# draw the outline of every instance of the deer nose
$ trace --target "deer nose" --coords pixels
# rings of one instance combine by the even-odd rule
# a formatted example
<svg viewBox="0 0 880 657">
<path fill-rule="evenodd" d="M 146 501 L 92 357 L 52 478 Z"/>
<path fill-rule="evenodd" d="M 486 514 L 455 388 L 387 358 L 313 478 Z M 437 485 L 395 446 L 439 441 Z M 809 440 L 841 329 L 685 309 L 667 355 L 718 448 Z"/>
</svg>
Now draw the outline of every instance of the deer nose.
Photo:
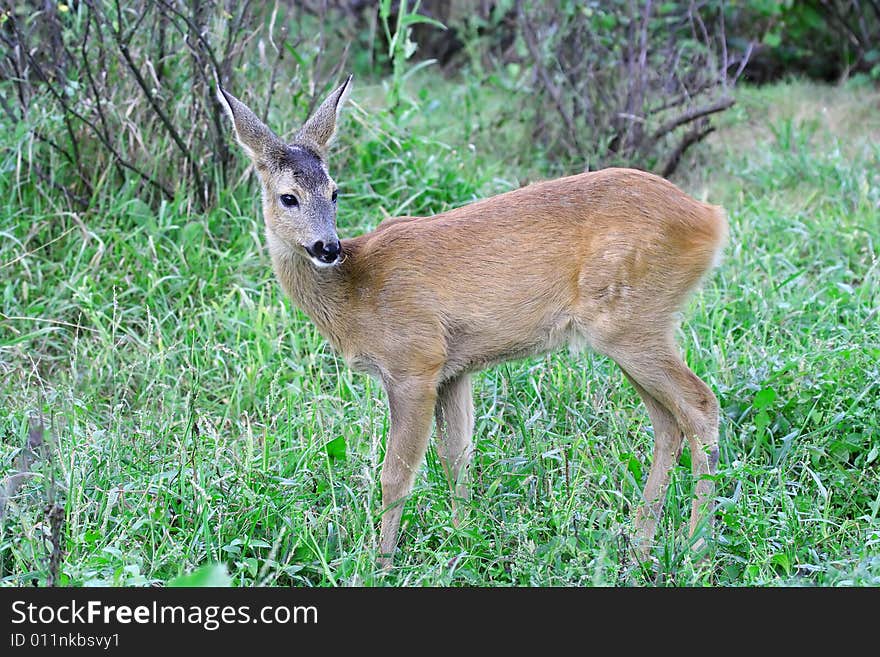
<svg viewBox="0 0 880 657">
<path fill-rule="evenodd" d="M 341 246 L 339 241 L 334 239 L 326 242 L 319 240 L 315 242 L 312 246 L 307 248 L 310 255 L 322 262 L 330 264 L 336 261 L 341 251 Z"/>
</svg>

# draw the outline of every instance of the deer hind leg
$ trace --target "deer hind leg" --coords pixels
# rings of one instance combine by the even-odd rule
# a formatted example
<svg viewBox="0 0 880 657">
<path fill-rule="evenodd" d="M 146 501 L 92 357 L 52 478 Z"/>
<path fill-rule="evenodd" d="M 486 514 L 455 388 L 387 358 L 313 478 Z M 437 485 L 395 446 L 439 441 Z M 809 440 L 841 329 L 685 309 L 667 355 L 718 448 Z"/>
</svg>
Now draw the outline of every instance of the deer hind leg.
<svg viewBox="0 0 880 657">
<path fill-rule="evenodd" d="M 438 439 L 438 454 L 453 495 L 454 524 L 458 525 L 459 515 L 458 501 L 466 502 L 470 496 L 468 471 L 473 452 L 472 439 L 474 424 L 474 411 L 470 376 L 466 374 L 444 383 L 439 389 L 436 410 L 436 420 Z"/>
<path fill-rule="evenodd" d="M 625 376 L 635 388 L 645 405 L 654 430 L 653 459 L 643 493 L 643 499 L 637 511 L 635 520 L 637 549 L 642 560 L 650 555 L 657 524 L 661 515 L 672 469 L 679 458 L 682 450 L 684 434 L 672 414 L 646 391 L 633 377 L 623 370 Z"/>
<path fill-rule="evenodd" d="M 414 479 L 425 453 L 437 394 L 435 381 L 421 378 L 410 378 L 384 382 L 389 399 L 390 425 L 381 475 L 383 509 L 379 541 L 380 553 L 379 564 L 386 568 L 390 567 L 396 543 L 405 500 L 412 490 Z"/>
<path fill-rule="evenodd" d="M 713 520 L 711 505 L 714 494 L 714 483 L 707 476 L 715 474 L 719 456 L 718 439 L 719 407 L 715 396 L 706 384 L 695 375 L 684 363 L 668 339 L 651 345 L 641 344 L 622 349 L 619 345 L 606 351 L 639 386 L 674 418 L 681 432 L 688 440 L 691 452 L 692 472 L 695 482 L 695 490 L 690 521 L 690 535 L 694 535 L 702 519 L 706 516 L 707 524 L 711 527 Z M 659 472 L 656 480 L 661 481 Z"/>
</svg>

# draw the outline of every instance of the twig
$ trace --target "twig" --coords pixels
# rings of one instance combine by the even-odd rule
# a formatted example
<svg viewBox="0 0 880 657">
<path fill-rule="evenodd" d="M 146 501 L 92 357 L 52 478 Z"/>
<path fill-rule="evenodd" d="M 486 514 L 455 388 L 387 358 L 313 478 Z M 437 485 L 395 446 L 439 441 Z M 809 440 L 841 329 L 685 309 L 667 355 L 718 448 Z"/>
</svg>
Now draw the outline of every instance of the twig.
<svg viewBox="0 0 880 657">
<path fill-rule="evenodd" d="M 159 0 L 159 4 L 183 20 L 189 29 L 191 34 L 195 35 L 198 41 L 202 46 L 211 61 L 213 67 L 216 71 L 220 71 L 221 67 L 215 56 L 210 44 L 204 37 L 196 24 L 191 19 L 165 0 Z M 182 34 L 187 35 L 180 27 L 172 23 Z"/>
<path fill-rule="evenodd" d="M 733 84 L 735 84 L 743 72 L 746 66 L 749 61 L 754 48 L 754 42 L 749 42 L 747 49 L 740 61 L 736 72 L 733 78 Z"/>
<path fill-rule="evenodd" d="M 121 22 L 114 33 L 118 46 L 123 57 L 134 77 L 138 85 L 142 90 L 148 101 L 173 140 L 192 168 L 192 172 L 199 194 L 200 203 L 204 208 L 205 200 L 205 190 L 197 162 L 187 146 L 183 141 L 178 131 L 162 109 L 154 97 L 147 83 L 130 54 L 128 43 L 134 31 L 130 31 L 126 41 L 122 36 L 122 27 Z M 117 8 L 120 6 L 117 1 Z"/>
<path fill-rule="evenodd" d="M 644 100 L 647 54 L 647 34 L 652 5 L 651 0 L 645 0 L 645 5 L 641 23 L 638 29 L 638 54 L 630 53 L 628 64 L 629 81 L 625 114 L 634 117 L 642 117 Z M 629 120 L 626 125 L 625 130 L 624 148 L 636 149 L 642 141 L 643 127 L 642 122 Z M 631 4 L 631 29 L 635 31 L 635 0 Z M 635 35 L 631 35 L 630 44 L 635 40 Z"/>
<path fill-rule="evenodd" d="M 698 125 L 686 133 L 683 137 L 681 141 L 667 159 L 661 173 L 662 177 L 669 177 L 676 170 L 685 151 L 693 145 L 701 141 L 712 132 L 715 131 L 715 127 L 706 122 L 702 125 Z"/>
<path fill-rule="evenodd" d="M 230 67 L 233 50 L 235 36 L 243 24 L 251 6 L 251 0 L 246 0 L 243 4 L 239 13 L 236 19 L 229 28 L 223 54 L 222 68 L 218 69 L 224 80 L 228 78 L 231 72 Z"/>
<path fill-rule="evenodd" d="M 18 38 L 17 42 L 9 39 L 0 29 L 0 39 L 7 47 L 7 52 L 6 59 L 11 63 L 14 74 L 8 78 L 15 81 L 15 88 L 19 98 L 19 103 L 22 108 L 27 109 L 29 104 L 24 84 L 26 77 L 22 70 L 21 61 L 22 51 L 26 51 L 26 48 L 22 47 L 22 39 L 15 20 L 10 12 L 8 15 L 13 34 Z M 17 57 L 12 56 L 17 53 Z"/>
<path fill-rule="evenodd" d="M 281 28 L 281 41 L 280 46 L 275 44 L 274 37 L 274 27 L 277 15 L 278 7 L 278 2 L 276 1 L 270 18 L 269 39 L 270 43 L 276 51 L 276 55 L 272 67 L 263 112 L 261 118 L 264 123 L 267 121 L 269 111 L 276 84 L 278 69 L 284 55 L 284 47 L 286 43 L 287 35 L 287 28 L 285 24 Z"/>
<path fill-rule="evenodd" d="M 670 120 L 660 126 L 651 136 L 646 151 L 650 150 L 657 141 L 667 134 L 680 126 L 694 121 L 698 119 L 724 110 L 732 106 L 735 102 L 733 98 L 722 98 L 713 104 L 693 109 Z"/>
<path fill-rule="evenodd" d="M 100 125 L 103 129 L 105 138 L 109 141 L 110 135 L 110 131 L 102 107 L 102 94 L 99 90 L 91 69 L 90 59 L 87 48 L 92 20 L 94 20 L 96 25 L 96 30 L 100 35 L 100 23 L 95 15 L 95 11 L 90 2 L 88 4 L 91 10 L 86 18 L 84 35 L 81 45 L 81 55 L 87 79 L 93 95 Z"/>
<path fill-rule="evenodd" d="M 820 0 L 820 4 L 827 9 L 827 13 L 849 36 L 852 41 L 861 51 L 860 56 L 868 49 L 868 44 L 864 43 L 861 37 L 849 23 L 844 15 L 840 11 L 836 3 L 829 2 L 829 0 Z"/>
<path fill-rule="evenodd" d="M 330 80 L 338 80 L 340 73 L 346 65 L 351 43 L 346 43 L 340 56 L 336 58 L 336 64 L 332 67 L 329 75 L 327 79 Z"/>
<path fill-rule="evenodd" d="M 29 161 L 29 167 L 36 173 L 40 179 L 65 195 L 69 200 L 73 202 L 83 211 L 89 209 L 89 203 L 88 199 L 76 194 L 57 181 L 54 177 L 47 174 L 35 161 Z M 88 184 L 89 192 L 91 195 L 91 185 Z M 77 172 L 81 179 L 83 177 Z"/>
<path fill-rule="evenodd" d="M 235 19 L 228 29 L 227 38 L 222 62 L 218 61 L 217 57 L 210 43 L 190 17 L 180 11 L 166 0 L 158 0 L 161 6 L 182 20 L 190 32 L 181 29 L 173 20 L 170 24 L 183 35 L 185 43 L 194 58 L 200 60 L 200 51 L 207 55 L 214 79 L 226 81 L 231 74 L 230 59 L 235 36 L 250 8 L 250 0 L 245 1 Z M 203 66 L 198 66 L 199 73 L 206 87 L 210 106 L 214 140 L 221 166 L 222 177 L 225 182 L 230 157 L 225 138 L 226 133 L 223 127 L 223 109 L 213 90 L 214 81 L 206 76 Z M 190 36 L 194 37 L 198 49 L 190 42 Z"/>
<path fill-rule="evenodd" d="M 522 4 L 522 0 L 517 0 L 517 13 L 522 27 L 522 31 L 527 47 L 544 84 L 569 132 L 570 140 L 562 139 L 571 157 L 576 158 L 581 155 L 581 149 L 577 137 L 577 131 L 572 118 L 564 106 L 560 91 L 553 82 L 542 63 L 542 59 L 531 26 L 526 17 Z"/>
<path fill-rule="evenodd" d="M 676 79 L 684 90 L 681 94 L 667 101 L 662 104 L 647 110 L 647 115 L 653 115 L 668 109 L 679 106 L 713 86 L 715 80 L 707 80 L 699 84 L 696 88 L 688 89 L 684 82 L 679 80 L 676 74 Z"/>
<path fill-rule="evenodd" d="M 325 44 L 325 33 L 327 2 L 326 0 L 321 0 L 320 7 L 320 13 L 318 19 L 321 26 L 319 37 L 319 41 L 313 66 L 314 77 L 313 80 L 314 85 L 312 89 L 308 106 L 306 116 L 311 116 L 316 106 L 323 87 L 320 78 L 320 67 Z"/>
<path fill-rule="evenodd" d="M 32 128 L 31 132 L 38 141 L 45 143 L 49 146 L 54 149 L 71 164 L 77 165 L 78 163 L 68 151 L 63 148 L 53 140 L 45 136 L 37 128 Z M 21 120 L 9 104 L 4 94 L 0 94 L 0 106 L 13 122 L 16 123 Z M 87 185 L 91 194 L 91 187 L 87 180 L 84 179 L 79 171 L 76 171 L 82 182 Z M 21 109 L 26 110 L 26 108 Z"/>
<path fill-rule="evenodd" d="M 722 6 L 719 12 L 719 22 L 720 38 L 722 50 L 722 63 L 721 67 L 722 87 L 726 93 L 728 86 L 728 79 L 727 70 L 729 65 L 729 61 L 726 34 L 724 15 L 724 7 Z"/>
<path fill-rule="evenodd" d="M 123 158 L 104 134 L 94 123 L 71 107 L 61 93 L 57 91 L 43 69 L 30 53 L 26 51 L 26 56 L 29 64 L 33 67 L 38 79 L 45 83 L 46 88 L 53 97 L 61 106 L 64 112 L 75 117 L 92 130 L 104 146 L 111 154 L 119 165 L 133 172 L 164 194 L 170 201 L 175 196 L 171 191 L 158 181 Z M 20 40 L 21 34 L 16 25 L 14 20 L 10 20 L 13 29 Z"/>
</svg>

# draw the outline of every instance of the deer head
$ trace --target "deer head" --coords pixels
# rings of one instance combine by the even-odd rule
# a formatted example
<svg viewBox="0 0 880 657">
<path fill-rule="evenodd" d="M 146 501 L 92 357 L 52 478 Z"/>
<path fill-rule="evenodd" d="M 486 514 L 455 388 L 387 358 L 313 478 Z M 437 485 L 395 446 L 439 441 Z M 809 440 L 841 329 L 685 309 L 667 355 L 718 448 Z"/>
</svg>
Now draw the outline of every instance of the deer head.
<svg viewBox="0 0 880 657">
<path fill-rule="evenodd" d="M 242 102 L 218 85 L 218 98 L 232 122 L 237 140 L 254 164 L 261 184 L 263 209 L 270 249 L 283 251 L 307 258 L 317 267 L 332 267 L 340 261 L 341 247 L 336 229 L 337 186 L 328 173 L 327 154 L 336 132 L 339 115 L 351 89 L 351 75 L 343 84 L 329 95 L 297 133 L 291 143 L 286 143 L 269 128 Z"/>
</svg>

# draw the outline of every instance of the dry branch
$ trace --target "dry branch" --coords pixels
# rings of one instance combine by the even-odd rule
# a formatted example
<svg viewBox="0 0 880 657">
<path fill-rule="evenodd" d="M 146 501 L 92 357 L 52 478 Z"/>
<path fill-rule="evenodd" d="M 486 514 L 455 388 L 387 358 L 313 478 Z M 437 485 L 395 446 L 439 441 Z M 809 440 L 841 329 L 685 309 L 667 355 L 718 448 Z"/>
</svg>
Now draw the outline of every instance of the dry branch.
<svg viewBox="0 0 880 657">
<path fill-rule="evenodd" d="M 720 112 L 732 106 L 735 101 L 731 98 L 723 98 L 709 105 L 693 109 L 678 116 L 662 124 L 650 137 L 649 146 L 653 146 L 660 139 L 679 127 L 709 115 Z"/>
<path fill-rule="evenodd" d="M 727 41 L 719 1 L 679 3 L 673 6 L 648 0 L 610 0 L 591 12 L 570 11 L 571 5 L 517 2 L 515 6 L 521 39 L 533 77 L 533 136 L 550 144 L 561 143 L 568 159 L 585 161 L 588 166 L 630 165 L 672 172 L 685 150 L 705 137 L 704 119 L 733 105 L 730 90 L 743 71 L 751 53 L 751 46 L 742 54 L 733 52 Z M 542 26 L 540 44 L 534 25 Z M 573 100 L 573 111 L 569 111 L 569 95 Z M 692 131 L 692 123 L 702 126 Z"/>
<path fill-rule="evenodd" d="M 523 9 L 522 0 L 517 0 L 517 12 L 522 28 L 522 32 L 528 49 L 533 59 L 544 86 L 554 103 L 569 132 L 570 140 L 562 139 L 571 156 L 577 157 L 581 152 L 577 135 L 578 131 L 570 114 L 565 107 L 561 96 L 561 92 L 552 80 L 542 62 L 542 58 L 536 42 L 533 30 Z"/>
<path fill-rule="evenodd" d="M 693 145 L 701 141 L 716 129 L 706 122 L 705 124 L 695 126 L 684 135 L 678 144 L 668 157 L 661 171 L 662 177 L 669 177 L 676 169 L 684 152 Z"/>
</svg>

